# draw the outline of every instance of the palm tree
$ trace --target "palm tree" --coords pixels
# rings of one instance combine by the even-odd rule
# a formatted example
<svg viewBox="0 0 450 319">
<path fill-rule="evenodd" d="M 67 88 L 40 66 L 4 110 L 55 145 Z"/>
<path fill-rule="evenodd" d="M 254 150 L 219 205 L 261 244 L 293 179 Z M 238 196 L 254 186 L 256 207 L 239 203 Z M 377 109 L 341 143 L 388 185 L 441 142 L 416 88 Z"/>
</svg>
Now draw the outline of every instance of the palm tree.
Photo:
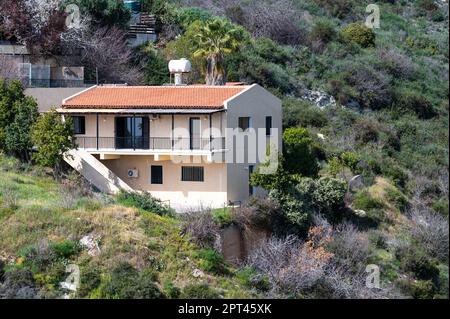
<svg viewBox="0 0 450 319">
<path fill-rule="evenodd" d="M 242 28 L 234 25 L 223 19 L 215 19 L 201 24 L 198 32 L 194 35 L 196 48 L 197 49 L 194 53 L 194 57 L 206 58 L 205 64 L 206 82 L 207 85 L 224 85 L 226 81 L 226 72 L 224 66 L 224 59 L 226 55 L 236 52 L 244 40 L 245 32 Z"/>
</svg>

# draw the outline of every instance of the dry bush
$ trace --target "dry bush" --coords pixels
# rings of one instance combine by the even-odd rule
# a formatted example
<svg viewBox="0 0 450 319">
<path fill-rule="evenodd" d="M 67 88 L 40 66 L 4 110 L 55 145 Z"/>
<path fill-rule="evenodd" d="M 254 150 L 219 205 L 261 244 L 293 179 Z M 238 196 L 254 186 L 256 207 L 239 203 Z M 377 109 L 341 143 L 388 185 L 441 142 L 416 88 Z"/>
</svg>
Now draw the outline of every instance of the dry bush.
<svg viewBox="0 0 450 319">
<path fill-rule="evenodd" d="M 413 62 L 410 57 L 402 53 L 396 49 L 389 49 L 386 48 L 379 50 L 378 54 L 386 70 L 391 74 L 396 77 L 404 79 L 409 79 L 414 76 L 415 70 L 415 66 Z"/>
<path fill-rule="evenodd" d="M 417 239 L 422 244 L 424 248 L 430 255 L 443 261 L 448 261 L 449 257 L 449 224 L 447 219 L 440 215 L 428 209 L 414 205 L 409 212 L 410 220 L 411 218 L 410 232 L 413 238 Z"/>
<path fill-rule="evenodd" d="M 189 211 L 183 214 L 182 234 L 187 234 L 194 243 L 201 247 L 206 248 L 213 248 L 216 244 L 220 229 L 214 220 L 210 210 L 206 209 L 198 210 Z"/>
<path fill-rule="evenodd" d="M 259 249 L 252 254 L 248 259 L 248 264 L 267 276 L 274 292 L 277 293 L 294 294 L 296 295 L 313 287 L 326 275 L 326 269 L 327 265 L 332 258 L 332 254 L 326 251 L 323 246 L 330 240 L 329 235 L 325 228 L 318 226 L 311 229 L 309 233 L 309 240 L 306 242 L 302 242 L 297 238 L 293 236 L 289 236 L 283 239 L 273 238 L 262 244 Z"/>
<path fill-rule="evenodd" d="M 255 37 L 267 37 L 279 43 L 293 45 L 304 44 L 307 40 L 307 32 L 300 27 L 301 17 L 292 0 L 264 1 L 255 0 L 243 2 L 238 0 L 224 0 L 220 1 L 208 0 L 185 0 L 183 1 L 187 6 L 194 7 L 200 7 L 209 11 L 215 15 L 221 16 L 225 15 L 234 22 L 243 26 Z"/>
<path fill-rule="evenodd" d="M 356 269 L 366 265 L 366 262 L 369 256 L 370 242 L 367 233 L 358 231 L 352 224 L 346 223 L 339 225 L 334 231 L 333 241 L 329 244 L 329 249 L 333 252 L 335 261 L 344 268 L 352 269 Z"/>
<path fill-rule="evenodd" d="M 381 289 L 371 289 L 366 286 L 367 275 L 365 268 L 368 255 L 368 243 L 367 234 L 358 232 L 352 225 L 344 224 L 334 229 L 325 219 L 319 216 L 314 219 L 315 226 L 309 230 L 307 241 L 303 242 L 291 235 L 283 239 L 275 238 L 270 239 L 248 257 L 247 263 L 267 277 L 271 285 L 271 293 L 292 296 L 304 295 L 316 298 L 384 298 L 388 296 L 394 296 L 388 286 Z M 334 250 L 328 249 L 334 245 Z"/>
<path fill-rule="evenodd" d="M 273 225 L 272 222 L 278 212 L 279 214 L 279 205 L 274 201 L 270 199 L 266 198 L 255 198 L 250 200 L 247 204 L 242 207 L 237 208 L 232 211 L 232 217 L 233 221 L 243 228 L 248 227 L 255 227 L 263 229 L 271 229 Z"/>
</svg>

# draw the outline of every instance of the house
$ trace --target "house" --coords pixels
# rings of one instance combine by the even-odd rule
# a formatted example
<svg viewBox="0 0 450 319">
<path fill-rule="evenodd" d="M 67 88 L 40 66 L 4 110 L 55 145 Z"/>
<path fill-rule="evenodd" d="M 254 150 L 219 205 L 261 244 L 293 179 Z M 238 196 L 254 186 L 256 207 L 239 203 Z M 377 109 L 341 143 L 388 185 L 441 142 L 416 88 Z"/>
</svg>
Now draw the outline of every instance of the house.
<svg viewBox="0 0 450 319">
<path fill-rule="evenodd" d="M 236 85 L 217 86 L 193 85 L 152 86 L 94 86 L 65 99 L 58 111 L 64 118 L 72 116 L 78 150 L 72 150 L 65 160 L 101 190 L 113 193 L 122 188 L 149 192 L 174 207 L 198 206 L 219 207 L 245 201 L 252 195 L 264 194 L 264 190 L 251 188 L 248 177 L 260 163 L 266 161 L 268 146 L 275 151 L 281 148 L 282 112 L 280 100 L 259 85 Z"/>
</svg>

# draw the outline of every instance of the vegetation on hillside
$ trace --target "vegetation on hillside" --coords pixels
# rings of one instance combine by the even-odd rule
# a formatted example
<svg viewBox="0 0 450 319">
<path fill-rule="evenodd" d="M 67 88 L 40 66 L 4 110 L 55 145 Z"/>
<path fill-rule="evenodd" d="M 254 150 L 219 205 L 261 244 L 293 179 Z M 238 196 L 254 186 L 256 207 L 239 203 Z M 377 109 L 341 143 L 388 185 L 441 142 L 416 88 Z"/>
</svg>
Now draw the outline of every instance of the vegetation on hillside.
<svg viewBox="0 0 450 319">
<path fill-rule="evenodd" d="M 71 274 L 66 272 L 67 264 L 74 264 L 79 267 L 81 284 L 74 298 L 215 298 L 242 298 L 259 297 L 258 292 L 246 287 L 237 276 L 238 271 L 223 261 L 222 257 L 213 250 L 203 248 L 190 242 L 187 237 L 181 235 L 181 220 L 167 215 L 167 209 L 150 197 L 127 196 L 123 194 L 116 198 L 98 193 L 93 193 L 80 176 L 73 174 L 60 183 L 55 182 L 48 169 L 42 169 L 24 164 L 13 158 L 0 155 L 0 275 L 0 298 L 59 298 L 72 292 L 61 288 L 60 284 Z M 87 236 L 100 248 L 85 246 L 79 241 Z"/>
<path fill-rule="evenodd" d="M 52 7 L 51 16 L 20 9 L 11 1 L 5 9 L 20 13 L 18 20 L 6 21 L 0 14 L 0 37 L 19 41 L 42 54 L 60 54 L 81 47 L 84 53 L 79 61 L 92 73 L 97 67 L 102 80 L 157 85 L 167 83 L 167 61 L 176 58 L 189 58 L 194 66 L 188 83 L 221 84 L 226 81 L 258 82 L 283 100 L 283 149 L 276 174 L 262 175 L 256 170 L 251 183 L 269 189 L 269 199 L 253 199 L 239 210 L 189 213 L 183 222 L 171 216 L 172 212 L 155 200 L 124 193 L 117 199 L 126 206 L 141 206 L 138 211 L 101 200 L 90 194 L 72 203 L 50 205 L 59 198 L 56 192 L 37 190 L 31 196 L 18 200 L 23 189 L 33 189 L 30 176 L 9 171 L 2 174 L 12 189 L 1 190 L 1 220 L 6 256 L 10 262 L 4 271 L 2 286 L 14 292 L 23 290 L 8 287 L 19 281 L 41 293 L 58 293 L 55 283 L 66 260 L 85 261 L 90 285 L 80 297 L 185 297 L 252 296 L 322 298 L 448 298 L 449 201 L 448 170 L 449 147 L 448 4 L 432 0 L 398 0 L 380 1 L 380 29 L 371 29 L 364 25 L 368 1 L 284 0 L 279 1 L 143 0 L 143 7 L 158 18 L 158 42 L 132 50 L 126 46 L 123 28 L 128 12 L 108 1 L 78 0 L 84 14 L 91 18 L 76 32 L 58 26 L 60 10 Z M 10 155 L 30 154 L 30 130 L 33 102 L 23 97 L 20 90 L 2 83 L 0 91 L 0 123 L 0 147 Z M 264 229 L 273 235 L 236 271 L 224 263 L 214 244 L 220 228 L 231 224 L 244 229 Z M 98 228 L 104 238 L 104 264 L 75 245 L 82 235 Z M 366 266 L 376 264 L 381 272 L 381 289 L 369 289 L 365 286 Z M 209 288 L 192 276 L 191 262 L 208 273 Z M 309 98 L 314 91 L 331 102 L 320 105 Z M 40 16 L 46 28 L 21 28 L 33 23 Z M 112 256 L 125 256 L 132 264 L 113 263 Z M 123 241 L 108 237 L 108 230 L 123 234 Z M 149 248 L 136 251 L 132 243 Z M 21 127 L 20 135 L 7 127 Z M 161 258 L 166 268 L 157 268 Z M 101 278 L 96 277 L 96 267 L 101 270 Z M 189 237 L 179 238 L 180 229 Z M 30 156 L 20 156 L 27 164 Z"/>
</svg>

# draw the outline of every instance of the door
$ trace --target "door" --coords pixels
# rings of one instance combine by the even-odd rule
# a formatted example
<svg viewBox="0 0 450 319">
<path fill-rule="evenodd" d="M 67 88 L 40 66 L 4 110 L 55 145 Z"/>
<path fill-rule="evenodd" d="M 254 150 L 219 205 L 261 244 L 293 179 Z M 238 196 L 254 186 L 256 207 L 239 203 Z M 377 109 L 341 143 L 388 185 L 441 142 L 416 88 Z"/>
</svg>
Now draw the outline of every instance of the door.
<svg viewBox="0 0 450 319">
<path fill-rule="evenodd" d="M 200 126 L 201 122 L 200 123 L 200 118 L 190 118 L 190 149 L 192 150 L 196 149 L 200 149 L 201 143 L 201 130 Z"/>
<path fill-rule="evenodd" d="M 115 143 L 117 149 L 149 149 L 149 121 L 147 117 L 116 117 L 115 122 Z"/>
</svg>

